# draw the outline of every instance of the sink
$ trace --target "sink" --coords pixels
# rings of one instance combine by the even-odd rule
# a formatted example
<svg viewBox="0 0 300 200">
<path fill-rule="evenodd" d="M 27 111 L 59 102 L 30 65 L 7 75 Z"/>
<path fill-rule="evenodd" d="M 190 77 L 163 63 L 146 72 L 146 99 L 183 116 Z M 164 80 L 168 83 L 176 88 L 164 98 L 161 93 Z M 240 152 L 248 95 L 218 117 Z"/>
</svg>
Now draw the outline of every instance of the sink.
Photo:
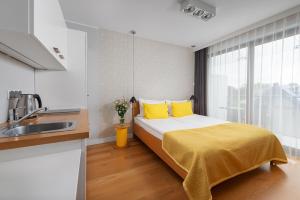
<svg viewBox="0 0 300 200">
<path fill-rule="evenodd" d="M 2 136 L 3 137 L 13 137 L 25 135 L 36 134 L 53 132 L 57 132 L 74 130 L 76 126 L 76 122 L 74 121 L 66 121 L 64 122 L 51 122 L 35 124 L 23 126 L 17 126 L 10 128 L 3 129 L 0 133 Z"/>
</svg>

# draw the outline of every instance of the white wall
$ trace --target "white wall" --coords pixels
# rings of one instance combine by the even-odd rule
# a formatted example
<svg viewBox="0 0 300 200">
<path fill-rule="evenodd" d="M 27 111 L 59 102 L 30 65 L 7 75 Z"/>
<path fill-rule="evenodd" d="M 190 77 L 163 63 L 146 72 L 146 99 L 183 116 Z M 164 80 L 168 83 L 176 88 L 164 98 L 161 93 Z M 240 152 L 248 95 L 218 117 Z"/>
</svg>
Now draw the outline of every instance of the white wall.
<svg viewBox="0 0 300 200">
<path fill-rule="evenodd" d="M 88 71 L 88 89 L 89 95 L 88 102 L 91 124 L 90 122 L 91 133 L 93 138 L 106 137 L 114 135 L 113 124 L 118 122 L 118 117 L 114 111 L 112 105 L 114 100 L 123 96 L 129 100 L 132 95 L 132 36 L 124 34 L 103 30 L 98 30 L 98 52 L 97 57 L 98 61 L 98 65 L 89 66 Z M 135 42 L 135 58 L 135 96 L 156 99 L 186 99 L 193 93 L 194 67 L 193 53 L 189 49 L 163 43 L 137 38 Z M 131 120 L 130 110 L 127 115 L 127 123 Z"/>
<path fill-rule="evenodd" d="M 22 90 L 24 94 L 25 93 L 33 93 L 34 91 L 34 70 L 23 63 L 19 62 L 12 58 L 3 54 L 0 51 L 0 123 L 5 122 L 7 119 L 8 107 L 7 90 Z"/>
<path fill-rule="evenodd" d="M 86 89 L 87 86 L 86 81 L 86 34 L 85 32 L 69 29 L 68 32 L 68 66 L 69 66 L 67 71 L 36 71 L 35 86 L 36 84 L 36 91 L 41 97 L 43 102 L 43 106 L 46 106 L 50 109 L 75 108 L 87 108 L 87 104 Z"/>
<path fill-rule="evenodd" d="M 91 135 L 90 144 L 106 141 L 106 138 L 111 138 L 114 134 L 113 124 L 118 122 L 118 118 L 113 108 L 112 101 L 123 96 L 128 99 L 132 96 L 132 36 L 130 35 L 84 26 L 72 23 L 68 23 L 69 27 L 86 31 L 88 35 L 88 104 Z M 154 41 L 144 39 L 136 37 L 135 46 L 136 61 L 135 76 L 135 96 L 158 99 L 187 99 L 193 93 L 194 71 L 194 54 L 191 49 Z M 131 112 L 127 113 L 127 122 L 131 120 Z"/>
<path fill-rule="evenodd" d="M 194 80 L 194 54 L 191 49 L 152 41 L 138 38 L 135 46 L 136 50 L 135 73 L 135 92 L 137 97 L 144 97 L 158 99 L 185 99 L 190 97 L 193 93 L 194 87 L 193 88 Z"/>
</svg>

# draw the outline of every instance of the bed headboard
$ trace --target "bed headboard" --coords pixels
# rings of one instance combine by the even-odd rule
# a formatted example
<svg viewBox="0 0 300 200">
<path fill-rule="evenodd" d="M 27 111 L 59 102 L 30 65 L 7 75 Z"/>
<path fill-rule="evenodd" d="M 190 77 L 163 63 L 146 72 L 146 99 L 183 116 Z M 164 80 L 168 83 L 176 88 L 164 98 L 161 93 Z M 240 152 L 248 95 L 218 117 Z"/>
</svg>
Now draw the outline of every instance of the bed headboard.
<svg viewBox="0 0 300 200">
<path fill-rule="evenodd" d="M 132 118 L 133 118 L 139 114 L 140 112 L 139 102 L 137 101 L 133 103 L 132 104 Z"/>
</svg>

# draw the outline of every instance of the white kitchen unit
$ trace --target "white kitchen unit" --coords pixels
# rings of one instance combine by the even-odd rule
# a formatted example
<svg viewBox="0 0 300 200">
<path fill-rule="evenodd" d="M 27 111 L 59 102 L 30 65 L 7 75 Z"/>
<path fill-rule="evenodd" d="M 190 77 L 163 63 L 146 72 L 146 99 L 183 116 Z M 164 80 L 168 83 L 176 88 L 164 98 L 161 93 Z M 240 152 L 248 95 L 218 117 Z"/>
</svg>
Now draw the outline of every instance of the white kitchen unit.
<svg viewBox="0 0 300 200">
<path fill-rule="evenodd" d="M 84 200 L 85 176 L 85 147 L 85 140 L 74 140 L 76 141 L 71 141 L 25 147 L 0 151 L 0 199 L 19 200 Z"/>
<path fill-rule="evenodd" d="M 63 14 L 58 0 L 0 0 L 0 51 L 9 55 L 37 69 L 58 70 L 66 70 L 68 65 L 67 48 L 67 29 Z"/>
</svg>

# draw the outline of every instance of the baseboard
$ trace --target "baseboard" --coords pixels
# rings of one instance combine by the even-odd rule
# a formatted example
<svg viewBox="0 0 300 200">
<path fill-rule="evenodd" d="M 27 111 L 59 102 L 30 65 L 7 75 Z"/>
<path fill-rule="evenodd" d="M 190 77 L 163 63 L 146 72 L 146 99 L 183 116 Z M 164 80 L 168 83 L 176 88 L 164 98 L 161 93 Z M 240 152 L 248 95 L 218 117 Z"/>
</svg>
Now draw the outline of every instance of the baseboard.
<svg viewBox="0 0 300 200">
<path fill-rule="evenodd" d="M 110 142 L 112 142 L 116 140 L 116 137 L 114 136 L 108 136 L 110 137 L 96 138 L 92 138 L 88 139 L 87 143 L 88 147 L 90 145 L 100 144 Z M 128 133 L 128 138 L 132 138 L 133 136 L 133 134 L 132 133 Z"/>
</svg>

